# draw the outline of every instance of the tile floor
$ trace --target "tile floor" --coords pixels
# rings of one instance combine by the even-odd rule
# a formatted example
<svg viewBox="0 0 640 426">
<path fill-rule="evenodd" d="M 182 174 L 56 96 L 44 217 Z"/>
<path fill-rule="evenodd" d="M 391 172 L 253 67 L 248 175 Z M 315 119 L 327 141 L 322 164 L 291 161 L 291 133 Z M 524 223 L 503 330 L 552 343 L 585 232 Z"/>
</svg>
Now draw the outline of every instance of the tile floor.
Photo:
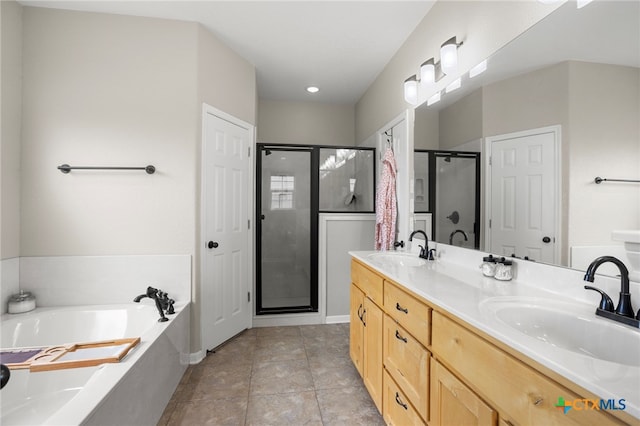
<svg viewBox="0 0 640 426">
<path fill-rule="evenodd" d="M 161 418 L 159 425 L 284 425 L 288 426 L 307 425 L 384 425 L 384 421 L 377 411 L 349 357 L 349 324 L 256 328 L 247 330 L 227 343 L 200 363 L 189 367 Z"/>
</svg>

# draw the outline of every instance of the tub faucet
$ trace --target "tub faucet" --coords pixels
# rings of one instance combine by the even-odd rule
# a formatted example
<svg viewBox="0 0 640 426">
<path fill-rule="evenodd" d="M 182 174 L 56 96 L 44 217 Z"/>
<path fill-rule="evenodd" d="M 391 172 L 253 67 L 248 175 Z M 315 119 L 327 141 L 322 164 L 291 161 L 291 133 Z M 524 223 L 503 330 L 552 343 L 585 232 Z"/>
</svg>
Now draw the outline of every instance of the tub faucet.
<svg viewBox="0 0 640 426">
<path fill-rule="evenodd" d="M 452 242 L 453 242 L 453 238 L 456 234 L 460 233 L 463 235 L 464 239 L 464 241 L 468 241 L 468 237 L 466 233 L 463 230 L 457 229 L 450 234 L 449 239 L 449 245 L 453 245 Z"/>
<path fill-rule="evenodd" d="M 160 315 L 158 322 L 164 322 L 168 321 L 164 313 L 163 303 L 160 296 L 157 294 L 161 291 L 150 286 L 149 286 L 146 293 L 138 296 L 134 298 L 133 302 L 139 303 L 141 299 L 147 297 L 153 299 L 155 302 L 156 307 Z M 173 309 L 173 304 L 171 304 L 171 308 Z"/>
<path fill-rule="evenodd" d="M 10 376 L 10 369 L 6 366 L 4 364 L 0 364 L 0 389 L 4 388 L 4 386 L 8 383 Z"/>
<path fill-rule="evenodd" d="M 423 235 L 425 240 L 425 246 L 419 245 L 420 249 L 419 257 L 425 259 L 429 260 L 433 260 L 433 256 L 432 252 L 428 249 L 428 242 L 429 242 L 428 238 L 426 234 L 423 230 L 416 230 L 411 233 L 409 238 L 408 241 L 412 241 L 414 235 L 419 234 Z"/>
<path fill-rule="evenodd" d="M 596 311 L 596 315 L 602 316 L 610 319 L 640 328 L 640 311 L 634 319 L 634 314 L 631 302 L 630 288 L 629 283 L 629 272 L 623 262 L 612 256 L 602 256 L 594 260 L 588 267 L 583 280 L 594 283 L 595 274 L 600 265 L 604 263 L 610 262 L 616 265 L 620 271 L 621 285 L 618 304 L 614 311 L 613 307 L 613 303 L 610 297 L 603 291 L 597 288 L 591 286 L 585 285 L 585 289 L 599 292 L 601 296 L 601 301 Z"/>
</svg>

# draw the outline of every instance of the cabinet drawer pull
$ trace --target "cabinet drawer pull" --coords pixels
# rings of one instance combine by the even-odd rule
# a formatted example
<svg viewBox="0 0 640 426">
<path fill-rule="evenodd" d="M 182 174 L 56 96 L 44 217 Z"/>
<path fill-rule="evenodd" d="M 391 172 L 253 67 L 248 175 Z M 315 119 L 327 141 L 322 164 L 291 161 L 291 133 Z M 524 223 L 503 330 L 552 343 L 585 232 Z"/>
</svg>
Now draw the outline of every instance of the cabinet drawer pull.
<svg viewBox="0 0 640 426">
<path fill-rule="evenodd" d="M 536 397 L 534 401 L 534 405 L 538 406 L 543 402 L 544 398 L 540 397 Z"/>
<path fill-rule="evenodd" d="M 405 410 L 408 410 L 408 408 L 407 404 L 402 402 L 400 399 L 399 393 L 397 392 L 396 391 L 395 398 L 395 399 L 398 405 L 402 406 Z"/>
<path fill-rule="evenodd" d="M 396 303 L 396 309 L 399 311 L 401 311 L 405 313 L 406 314 L 408 314 L 408 308 L 404 308 L 398 303 Z"/>
<path fill-rule="evenodd" d="M 399 340 L 404 341 L 402 342 L 407 343 L 407 338 L 401 336 L 398 330 L 396 330 L 395 335 L 395 337 Z"/>
<path fill-rule="evenodd" d="M 362 315 L 361 320 L 364 326 L 366 327 L 366 322 L 365 317 L 366 313 L 366 309 L 363 309 L 363 311 Z"/>
<path fill-rule="evenodd" d="M 361 303 L 360 306 L 358 308 L 357 314 L 360 320 L 362 321 L 363 317 L 363 313 L 362 315 L 361 311 L 363 307 L 363 306 Z"/>
</svg>

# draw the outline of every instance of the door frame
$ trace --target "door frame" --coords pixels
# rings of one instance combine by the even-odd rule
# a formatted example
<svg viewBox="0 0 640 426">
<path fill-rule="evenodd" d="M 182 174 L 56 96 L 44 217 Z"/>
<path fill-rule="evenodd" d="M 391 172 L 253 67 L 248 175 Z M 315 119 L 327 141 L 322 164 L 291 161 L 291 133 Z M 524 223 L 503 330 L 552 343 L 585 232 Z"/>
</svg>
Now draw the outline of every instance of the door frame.
<svg viewBox="0 0 640 426">
<path fill-rule="evenodd" d="M 510 133 L 486 137 L 484 144 L 484 156 L 485 198 L 484 196 L 485 210 L 484 221 L 485 251 L 491 252 L 491 233 L 490 223 L 492 215 L 491 207 L 492 203 L 492 169 L 491 165 L 492 157 L 492 143 L 504 140 L 537 135 L 544 133 L 552 133 L 554 136 L 554 157 L 556 160 L 554 167 L 555 194 L 554 199 L 555 204 L 554 215 L 555 227 L 554 231 L 555 239 L 554 264 L 559 264 L 563 249 L 562 226 L 562 158 L 561 153 L 562 137 L 562 129 L 561 125 L 548 126 Z"/>
<path fill-rule="evenodd" d="M 203 256 L 207 253 L 204 249 L 204 245 L 207 238 L 204 225 L 206 200 L 204 198 L 205 176 L 204 170 L 206 166 L 205 161 L 206 123 L 207 116 L 211 115 L 247 130 L 249 134 L 248 152 L 249 156 L 247 168 L 247 215 L 249 222 L 246 232 L 247 246 L 247 263 L 250 267 L 246 290 L 249 294 L 249 298 L 253 301 L 255 274 L 253 269 L 254 257 L 253 224 L 255 223 L 253 201 L 253 192 L 255 188 L 254 175 L 255 162 L 254 157 L 256 134 L 256 126 L 203 102 L 202 106 L 201 125 L 200 160 L 199 199 L 200 206 L 197 210 L 199 214 L 197 221 L 199 229 L 196 246 L 197 267 L 193 269 L 197 270 L 196 300 L 200 300 L 199 307 L 200 313 L 204 308 L 200 296 L 202 292 L 202 281 L 204 274 L 204 267 Z M 202 358 L 206 357 L 206 351 L 213 348 L 204 348 L 206 325 L 198 312 L 198 321 L 200 325 L 200 337 Z M 246 314 L 246 328 L 252 328 L 253 311 L 249 303 Z"/>
</svg>

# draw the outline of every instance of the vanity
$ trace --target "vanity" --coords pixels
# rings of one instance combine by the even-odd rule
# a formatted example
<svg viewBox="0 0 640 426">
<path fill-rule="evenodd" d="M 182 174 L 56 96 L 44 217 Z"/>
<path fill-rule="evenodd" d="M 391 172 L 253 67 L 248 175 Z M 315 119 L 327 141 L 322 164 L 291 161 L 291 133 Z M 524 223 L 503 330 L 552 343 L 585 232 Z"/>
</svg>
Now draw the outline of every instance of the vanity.
<svg viewBox="0 0 640 426">
<path fill-rule="evenodd" d="M 560 424 L 575 425 L 640 424 L 640 331 L 595 316 L 595 305 L 576 300 L 572 293 L 583 285 L 580 272 L 519 261 L 518 279 L 503 282 L 484 276 L 478 268 L 482 258 L 475 251 L 438 244 L 438 248 L 446 254 L 437 261 L 427 261 L 407 252 L 351 252 L 351 294 L 350 355 L 371 397 L 388 425 L 445 425 L 460 424 L 507 425 Z M 573 284 L 565 293 L 553 291 L 535 282 L 535 276 L 545 281 L 568 280 Z"/>
</svg>

